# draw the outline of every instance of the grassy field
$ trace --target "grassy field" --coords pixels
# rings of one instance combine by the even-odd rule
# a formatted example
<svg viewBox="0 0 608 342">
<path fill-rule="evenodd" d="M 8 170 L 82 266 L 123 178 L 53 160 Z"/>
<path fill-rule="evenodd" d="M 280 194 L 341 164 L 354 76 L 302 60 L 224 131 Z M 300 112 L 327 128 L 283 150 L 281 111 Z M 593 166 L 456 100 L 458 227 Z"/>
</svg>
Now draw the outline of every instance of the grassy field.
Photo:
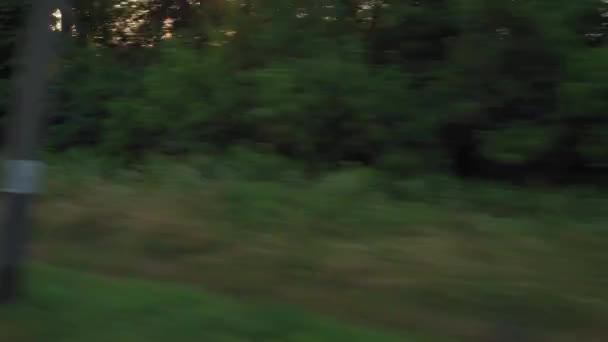
<svg viewBox="0 0 608 342">
<path fill-rule="evenodd" d="M 47 193 L 38 201 L 32 253 L 37 260 L 64 267 L 110 275 L 135 276 L 192 284 L 246 302 L 284 303 L 360 325 L 449 340 L 490 341 L 511 334 L 519 334 L 534 341 L 605 341 L 608 337 L 605 319 L 608 315 L 608 253 L 608 201 L 599 189 L 567 188 L 556 190 L 548 188 L 524 189 L 493 184 L 463 183 L 437 176 L 389 183 L 366 169 L 331 174 L 318 180 L 307 180 L 270 163 L 235 165 L 188 162 L 188 166 L 165 162 L 151 163 L 138 172 L 104 174 L 96 163 L 68 161 L 51 163 Z"/>
<path fill-rule="evenodd" d="M 53 268 L 36 266 L 31 276 L 31 289 L 26 301 L 16 305 L 0 308 L 0 340 L 9 342 L 49 341 L 58 342 L 79 341 L 114 341 L 118 342 L 187 341 L 242 342 L 246 341 L 331 342 L 376 341 L 381 342 L 418 341 L 410 338 L 399 338 L 341 325 L 329 320 L 323 320 L 288 308 L 256 305 L 238 305 L 228 300 L 202 294 L 198 291 L 166 284 L 160 285 L 147 282 L 92 276 Z"/>
</svg>

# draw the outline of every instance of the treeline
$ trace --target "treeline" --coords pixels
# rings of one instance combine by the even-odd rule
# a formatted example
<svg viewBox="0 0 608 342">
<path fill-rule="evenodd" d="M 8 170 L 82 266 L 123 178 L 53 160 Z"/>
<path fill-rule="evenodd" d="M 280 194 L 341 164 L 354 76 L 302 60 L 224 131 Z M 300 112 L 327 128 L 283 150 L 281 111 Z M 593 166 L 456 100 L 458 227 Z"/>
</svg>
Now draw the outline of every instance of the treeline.
<svg viewBox="0 0 608 342">
<path fill-rule="evenodd" d="M 148 154 L 185 155 L 203 153 L 220 153 L 235 146 L 279 154 L 304 163 L 311 170 L 321 170 L 349 163 L 369 164 L 398 176 L 447 170 L 462 176 L 513 180 L 596 181 L 608 168 L 608 49 L 606 42 L 608 5 L 599 0 L 437 0 L 401 1 L 312 0 L 308 1 L 254 0 L 238 2 L 221 0 L 185 1 L 75 1 L 73 37 L 53 91 L 58 104 L 49 119 L 48 147 L 53 151 L 83 148 L 131 163 Z M 10 56 L 11 36 L 18 26 L 3 10 L 0 55 L 1 86 L 4 94 Z M 5 109 L 6 95 L 0 103 Z"/>
</svg>

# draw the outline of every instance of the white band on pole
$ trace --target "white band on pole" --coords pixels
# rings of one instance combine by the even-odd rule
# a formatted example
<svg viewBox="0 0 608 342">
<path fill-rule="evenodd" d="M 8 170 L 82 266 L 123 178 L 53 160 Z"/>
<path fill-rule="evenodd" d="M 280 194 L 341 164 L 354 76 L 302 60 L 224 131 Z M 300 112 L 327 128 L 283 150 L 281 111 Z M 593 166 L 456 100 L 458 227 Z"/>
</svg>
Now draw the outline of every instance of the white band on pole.
<svg viewBox="0 0 608 342">
<path fill-rule="evenodd" d="M 40 187 L 40 181 L 45 168 L 45 164 L 39 161 L 29 160 L 7 160 L 4 164 L 4 182 L 2 192 L 16 194 L 34 194 L 38 192 Z"/>
</svg>

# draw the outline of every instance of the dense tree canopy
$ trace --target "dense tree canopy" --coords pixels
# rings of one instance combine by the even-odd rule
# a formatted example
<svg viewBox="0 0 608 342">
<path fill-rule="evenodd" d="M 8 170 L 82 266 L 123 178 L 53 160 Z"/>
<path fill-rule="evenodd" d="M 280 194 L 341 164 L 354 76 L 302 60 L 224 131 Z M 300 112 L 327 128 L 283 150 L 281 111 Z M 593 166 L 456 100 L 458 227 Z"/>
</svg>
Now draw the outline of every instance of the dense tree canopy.
<svg viewBox="0 0 608 342">
<path fill-rule="evenodd" d="M 606 39 L 608 5 L 599 0 L 452 0 L 387 1 L 383 0 L 197 0 L 74 0 L 72 13 L 63 13 L 75 37 L 54 90 L 60 102 L 50 121 L 50 148 L 56 151 L 84 147 L 129 161 L 146 153 L 192 154 L 219 151 L 237 144 L 282 154 L 316 167 L 331 167 L 346 161 L 400 169 L 399 173 L 449 169 L 462 175 L 516 179 L 559 179 L 574 175 L 585 177 L 603 171 L 608 165 L 608 49 Z M 0 87 L 2 91 L 1 114 L 5 109 L 7 82 L 19 19 L 20 1 L 6 2 L 0 11 Z"/>
</svg>

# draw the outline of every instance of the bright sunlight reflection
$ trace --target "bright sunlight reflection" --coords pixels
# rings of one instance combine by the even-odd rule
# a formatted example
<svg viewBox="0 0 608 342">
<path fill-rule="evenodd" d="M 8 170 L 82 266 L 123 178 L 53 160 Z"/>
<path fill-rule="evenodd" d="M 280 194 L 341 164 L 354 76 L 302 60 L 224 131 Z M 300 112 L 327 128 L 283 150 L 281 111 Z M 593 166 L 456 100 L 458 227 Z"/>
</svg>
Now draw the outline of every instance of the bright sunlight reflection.
<svg viewBox="0 0 608 342">
<path fill-rule="evenodd" d="M 51 29 L 54 31 L 61 31 L 62 27 L 62 14 L 60 10 L 58 9 L 56 9 L 52 14 L 53 19 L 53 23 L 51 25 Z"/>
</svg>

